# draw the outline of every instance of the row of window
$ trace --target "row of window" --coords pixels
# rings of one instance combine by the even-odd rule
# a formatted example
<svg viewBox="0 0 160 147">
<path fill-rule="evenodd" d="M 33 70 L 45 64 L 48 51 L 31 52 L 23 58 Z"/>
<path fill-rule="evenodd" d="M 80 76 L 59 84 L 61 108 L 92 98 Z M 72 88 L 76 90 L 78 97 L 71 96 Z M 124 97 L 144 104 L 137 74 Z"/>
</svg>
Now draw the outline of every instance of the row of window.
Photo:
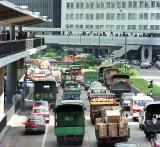
<svg viewBox="0 0 160 147">
<path fill-rule="evenodd" d="M 134 13 L 127 13 L 129 14 L 123 13 L 116 13 L 118 14 L 112 13 L 105 13 L 107 14 L 101 13 L 95 13 L 97 14 L 91 13 L 85 13 L 87 14 L 79 13 L 75 13 L 77 14 L 71 13 L 67 13 L 66 16 L 66 20 L 84 20 L 82 19 L 89 20 L 105 20 L 103 19 L 110 20 L 116 20 L 114 19 L 120 20 L 124 20 L 126 19 L 126 15 L 128 15 L 127 19 L 130 20 L 138 20 L 136 19 L 143 20 L 149 20 L 147 19 L 154 20 L 160 20 L 160 13 L 150 13 L 152 14 L 144 13 L 138 13 L 140 14 Z M 149 16 L 150 14 L 150 18 Z"/>
<path fill-rule="evenodd" d="M 105 1 L 97 2 L 74 2 L 76 3 L 72 2 L 67 2 L 66 4 L 66 8 L 68 9 L 72 9 L 77 8 L 75 9 L 80 9 L 87 8 L 85 9 L 94 8 L 120 8 L 118 9 L 125 8 L 153 8 L 158 7 L 159 9 L 160 5 L 160 1 L 153 1 L 155 0 L 147 1 L 141 1 L 143 0 L 138 1 L 134 1 L 130 0 L 127 2 L 120 0 L 122 1 L 115 1 L 111 0 L 110 2 L 103 2 Z"/>
<path fill-rule="evenodd" d="M 78 25 L 68 24 L 67 23 L 66 28 L 71 28 L 82 29 L 86 28 L 84 29 L 100 29 L 115 30 L 113 29 L 120 30 L 127 30 L 125 29 L 130 30 L 137 30 L 135 29 L 144 30 L 148 30 L 146 29 L 155 30 L 160 30 L 160 25 L 149 25 L 151 26 L 147 25 L 105 25 L 107 26 L 103 25 L 80 25 L 76 24 Z"/>
</svg>

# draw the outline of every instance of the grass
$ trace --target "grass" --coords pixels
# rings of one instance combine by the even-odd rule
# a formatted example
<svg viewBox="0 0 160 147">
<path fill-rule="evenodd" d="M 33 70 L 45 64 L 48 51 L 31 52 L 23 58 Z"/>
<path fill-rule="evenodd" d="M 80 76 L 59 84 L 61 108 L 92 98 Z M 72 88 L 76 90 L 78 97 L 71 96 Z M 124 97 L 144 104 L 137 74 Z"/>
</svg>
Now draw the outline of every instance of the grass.
<svg viewBox="0 0 160 147">
<path fill-rule="evenodd" d="M 142 92 L 147 95 L 147 93 L 148 93 L 152 90 L 153 95 L 155 95 L 159 93 L 160 93 L 160 86 L 158 86 L 154 84 L 153 83 L 153 88 L 150 88 L 149 90 L 148 85 L 149 82 L 147 80 L 140 78 L 136 76 L 135 76 L 131 77 L 132 86 L 133 85 L 137 88 Z"/>
</svg>

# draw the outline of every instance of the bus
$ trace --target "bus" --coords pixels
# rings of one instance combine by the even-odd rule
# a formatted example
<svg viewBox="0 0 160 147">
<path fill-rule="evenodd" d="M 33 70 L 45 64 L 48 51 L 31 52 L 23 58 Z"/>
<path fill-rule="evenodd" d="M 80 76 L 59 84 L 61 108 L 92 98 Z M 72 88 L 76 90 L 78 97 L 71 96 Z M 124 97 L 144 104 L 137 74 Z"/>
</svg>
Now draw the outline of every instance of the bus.
<svg viewBox="0 0 160 147">
<path fill-rule="evenodd" d="M 152 102 L 153 100 L 154 99 L 149 96 L 143 95 L 143 93 L 139 93 L 141 94 L 137 94 L 137 95 L 132 97 L 131 100 L 130 110 L 132 117 L 133 120 L 137 120 L 139 116 L 139 112 L 144 108 L 147 102 Z"/>
</svg>

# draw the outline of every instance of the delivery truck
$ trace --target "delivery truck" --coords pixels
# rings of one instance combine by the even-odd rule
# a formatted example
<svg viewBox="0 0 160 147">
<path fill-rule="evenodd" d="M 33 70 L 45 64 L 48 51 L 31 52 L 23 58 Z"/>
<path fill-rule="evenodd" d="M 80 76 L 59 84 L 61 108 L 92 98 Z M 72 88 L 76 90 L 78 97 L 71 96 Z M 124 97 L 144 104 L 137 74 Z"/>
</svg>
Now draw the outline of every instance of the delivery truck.
<svg viewBox="0 0 160 147">
<path fill-rule="evenodd" d="M 121 109 L 109 107 L 103 107 L 101 110 L 101 117 L 96 119 L 95 130 L 97 142 L 98 147 L 105 145 L 105 146 L 110 145 L 108 146 L 116 144 L 114 143 L 124 142 L 128 141 L 128 139 L 130 136 L 130 131 L 127 120 L 122 114 Z"/>
</svg>

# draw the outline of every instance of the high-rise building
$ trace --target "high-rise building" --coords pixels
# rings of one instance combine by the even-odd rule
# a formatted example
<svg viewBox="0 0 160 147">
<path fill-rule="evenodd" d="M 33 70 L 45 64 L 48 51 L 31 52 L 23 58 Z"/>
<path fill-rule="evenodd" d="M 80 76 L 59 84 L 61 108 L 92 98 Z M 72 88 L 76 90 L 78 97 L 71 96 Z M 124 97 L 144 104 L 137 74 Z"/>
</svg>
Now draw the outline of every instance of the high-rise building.
<svg viewBox="0 0 160 147">
<path fill-rule="evenodd" d="M 49 21 L 45 23 L 41 24 L 34 25 L 34 26 L 43 27 L 49 27 L 54 28 L 52 27 L 59 28 L 61 27 L 61 0 L 7 0 L 17 5 L 24 5 L 28 6 L 28 9 L 35 12 L 40 12 L 40 15 L 43 16 L 47 16 L 47 18 L 52 20 L 53 21 Z"/>
<path fill-rule="evenodd" d="M 145 30 L 160 30 L 160 0 L 62 0 L 61 28 L 64 28 L 70 30 L 77 30 L 102 31 L 108 31 L 112 30 L 117 31 L 123 31 L 128 30 L 133 32 L 138 31 L 142 32 Z"/>
</svg>

